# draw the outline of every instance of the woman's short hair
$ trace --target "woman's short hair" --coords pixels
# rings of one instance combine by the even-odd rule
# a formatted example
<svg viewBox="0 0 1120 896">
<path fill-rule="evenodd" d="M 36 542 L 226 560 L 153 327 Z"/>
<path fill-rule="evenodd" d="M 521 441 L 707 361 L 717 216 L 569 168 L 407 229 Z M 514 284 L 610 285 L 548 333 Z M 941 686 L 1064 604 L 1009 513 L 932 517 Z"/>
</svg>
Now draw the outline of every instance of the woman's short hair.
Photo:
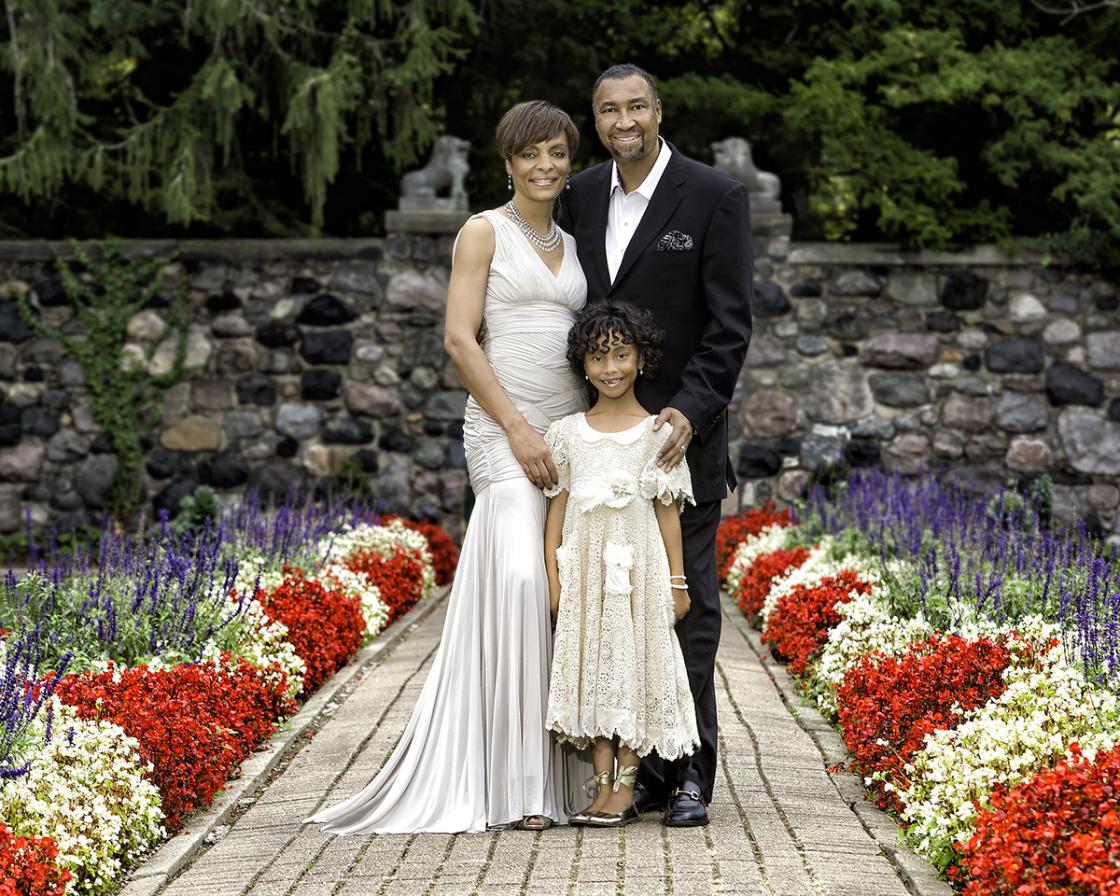
<svg viewBox="0 0 1120 896">
<path fill-rule="evenodd" d="M 547 101 L 533 100 L 516 104 L 503 115 L 496 129 L 495 137 L 498 152 L 501 158 L 508 159 L 525 147 L 548 141 L 560 134 L 567 138 L 569 151 L 574 154 L 579 142 L 579 132 L 569 115 L 563 110 Z"/>
</svg>

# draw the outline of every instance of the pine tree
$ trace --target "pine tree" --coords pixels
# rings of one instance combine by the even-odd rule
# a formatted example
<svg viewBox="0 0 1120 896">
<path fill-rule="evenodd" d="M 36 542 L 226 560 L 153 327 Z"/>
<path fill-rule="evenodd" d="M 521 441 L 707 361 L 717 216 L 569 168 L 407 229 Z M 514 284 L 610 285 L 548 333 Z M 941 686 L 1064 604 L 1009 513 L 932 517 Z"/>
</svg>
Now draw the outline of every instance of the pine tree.
<svg viewBox="0 0 1120 896">
<path fill-rule="evenodd" d="M 289 174 L 298 180 L 310 233 L 322 228 L 327 188 L 337 174 L 345 152 L 358 159 L 374 140 L 387 162 L 398 167 L 416 160 L 439 132 L 433 82 L 453 67 L 477 21 L 470 0 L 296 0 L 6 0 L 0 36 L 0 189 L 25 201 L 59 198 L 67 189 L 87 189 L 103 201 L 127 201 L 159 213 L 172 225 L 212 224 L 218 227 L 247 214 L 276 219 L 274 229 L 294 229 L 274 199 L 278 181 Z"/>
</svg>

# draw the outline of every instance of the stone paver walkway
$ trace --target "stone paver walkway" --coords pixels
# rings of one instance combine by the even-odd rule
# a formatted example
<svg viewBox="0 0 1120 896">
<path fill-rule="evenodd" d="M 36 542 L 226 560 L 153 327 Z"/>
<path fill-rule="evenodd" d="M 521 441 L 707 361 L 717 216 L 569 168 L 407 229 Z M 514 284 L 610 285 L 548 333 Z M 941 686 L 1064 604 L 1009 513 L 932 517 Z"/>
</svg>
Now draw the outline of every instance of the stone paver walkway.
<svg viewBox="0 0 1120 896">
<path fill-rule="evenodd" d="M 888 857 L 838 790 L 816 743 L 794 717 L 737 610 L 728 602 L 717 670 L 721 763 L 710 827 L 667 830 L 652 815 L 616 832 L 560 827 L 539 833 L 517 832 L 336 837 L 300 823 L 301 819 L 358 791 L 369 781 L 393 748 L 422 686 L 440 634 L 445 607 L 436 609 L 365 677 L 336 712 L 220 840 L 161 891 L 161 896 L 430 896 L 441 894 L 543 896 L 692 896 L 696 894 L 762 894 L 766 896 L 904 896 L 921 888 L 905 885 Z"/>
</svg>

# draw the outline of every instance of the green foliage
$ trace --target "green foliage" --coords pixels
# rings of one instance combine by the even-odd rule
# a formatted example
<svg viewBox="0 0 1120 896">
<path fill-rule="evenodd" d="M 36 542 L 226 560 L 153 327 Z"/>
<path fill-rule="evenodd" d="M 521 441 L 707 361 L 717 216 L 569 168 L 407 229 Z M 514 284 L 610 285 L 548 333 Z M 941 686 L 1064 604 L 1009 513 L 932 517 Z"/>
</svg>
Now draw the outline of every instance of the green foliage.
<svg viewBox="0 0 1120 896">
<path fill-rule="evenodd" d="M 432 91 L 437 77 L 450 71 L 478 20 L 469 0 L 310 0 L 289 4 L 240 0 L 200 0 L 186 4 L 164 0 L 8 0 L 0 27 L 2 88 L 13 114 L 0 125 L 0 188 L 31 205 L 91 190 L 104 200 L 139 206 L 179 228 L 199 222 L 225 229 L 249 226 L 287 232 L 318 231 L 323 225 L 327 188 L 339 172 L 343 151 L 350 151 L 354 166 L 384 160 L 395 166 L 414 161 L 439 132 Z"/>
<path fill-rule="evenodd" d="M 215 524 L 221 517 L 221 504 L 217 494 L 211 487 L 203 485 L 197 488 L 181 501 L 179 509 L 170 527 L 180 534 L 200 532 L 208 521 Z"/>
<path fill-rule="evenodd" d="M 928 606 L 923 606 L 923 597 L 926 593 L 917 569 L 911 564 L 900 565 L 890 564 L 881 564 L 879 570 L 882 581 L 886 589 L 888 607 L 891 616 L 897 618 L 912 618 L 924 611 L 928 622 L 936 626 L 933 619 L 938 617 L 939 604 L 935 595 L 927 596 Z M 947 612 L 941 619 L 943 629 L 951 628 L 953 621 Z"/>
<path fill-rule="evenodd" d="M 1028 539 L 1038 534 L 1041 529 L 1049 528 L 1051 524 L 1052 482 L 1048 475 L 1042 475 L 1022 485 L 1019 491 L 1003 491 L 993 495 L 986 505 L 985 516 L 993 527 L 1017 530 L 1024 537 Z"/>
<path fill-rule="evenodd" d="M 1110 8 L 1065 19 L 1034 4 L 1010 4 L 997 0 L 908 4 L 878 0 L 801 0 L 794 5 L 727 0 L 720 2 L 654 3 L 639 9 L 628 3 L 546 4 L 540 11 L 546 20 L 564 20 L 564 34 L 528 32 L 512 2 L 488 6 L 487 18 L 503 26 L 484 33 L 469 59 L 471 83 L 453 90 L 449 128 L 488 148 L 489 129 L 507 103 L 539 94 L 578 112 L 586 126 L 588 89 L 598 71 L 617 61 L 637 61 L 659 76 L 664 108 L 663 133 L 686 153 L 708 161 L 711 140 L 737 133 L 751 140 L 756 163 L 782 177 L 784 205 L 795 214 L 795 238 L 896 240 L 911 247 L 995 241 L 1009 247 L 1011 237 L 1029 237 L 1085 266 L 1120 272 L 1120 59 L 1120 8 Z M 504 180 L 484 153 L 484 203 L 497 202 Z M 591 129 L 580 156 L 604 157 Z M 603 32 L 585 26 L 597 20 Z"/>
<path fill-rule="evenodd" d="M 1108 3 L 1070 16 L 1045 4 L 979 0 L 910 4 L 887 0 L 799 0 L 794 5 L 745 0 L 646 2 L 631 0 L 542 0 L 531 6 L 509 0 L 311 0 L 285 5 L 244 0 L 92 0 L 9 0 L 0 38 L 0 186 L 21 199 L 2 225 L 13 233 L 101 232 L 105 220 L 134 222 L 139 208 L 150 232 L 256 235 L 365 234 L 396 201 L 400 170 L 422 157 L 441 127 L 472 142 L 471 191 L 476 208 L 498 204 L 506 194 L 504 169 L 493 153 L 493 129 L 502 112 L 519 99 L 545 97 L 572 111 L 585 137 L 577 164 L 605 157 L 591 126 L 589 89 L 598 73 L 611 64 L 634 60 L 658 76 L 664 105 L 663 133 L 690 156 L 711 160 L 710 142 L 734 134 L 750 139 L 758 166 L 782 176 L 784 201 L 801 239 L 896 240 L 910 247 L 1037 238 L 1039 246 L 1088 266 L 1120 273 L 1120 8 Z"/>
<path fill-rule="evenodd" d="M 373 490 L 369 475 L 352 455 L 345 459 L 333 477 L 332 490 L 337 492 L 345 501 L 355 500 L 372 502 L 374 498 Z"/>
<path fill-rule="evenodd" d="M 164 271 L 172 256 L 124 259 L 117 241 L 105 241 L 89 252 L 77 243 L 72 244 L 74 262 L 58 258 L 56 265 L 79 327 L 77 336 L 43 322 L 34 312 L 25 295 L 18 298 L 21 317 L 35 332 L 56 340 L 80 363 L 90 400 L 92 416 L 110 442 L 118 463 L 112 486 L 109 509 L 118 520 L 128 521 L 143 497 L 143 456 L 140 437 L 156 420 L 162 395 L 182 377 L 186 350 L 187 324 L 183 282 L 173 288 L 163 331 L 144 352 L 142 359 L 126 358 L 124 350 L 129 320 L 149 305 L 164 284 Z M 174 355 L 166 371 L 152 375 L 146 368 L 161 345 L 171 340 Z"/>
<path fill-rule="evenodd" d="M 811 176 L 821 189 L 837 177 L 844 178 L 859 208 L 886 235 L 910 245 L 941 246 L 952 240 L 1004 240 L 1015 231 L 1011 207 L 995 205 L 962 168 L 966 165 L 997 183 L 996 196 L 1044 182 L 1053 200 L 1066 205 L 1074 227 L 1107 230 L 1120 239 L 1120 143 L 1106 133 L 1120 93 L 1115 82 L 1115 63 L 1086 52 L 1070 35 L 1018 33 L 1019 45 L 975 45 L 975 35 L 962 30 L 971 23 L 932 22 L 924 28 L 899 11 L 862 32 L 858 48 L 814 61 L 794 88 L 784 114 L 786 125 L 819 150 Z M 959 150 L 968 147 L 976 153 L 979 166 Z"/>
<path fill-rule="evenodd" d="M 88 522 L 82 522 L 78 527 L 67 531 L 49 531 L 37 526 L 32 532 L 25 528 L 0 536 L 0 567 L 7 568 L 26 564 L 31 558 L 31 549 L 33 544 L 39 553 L 54 558 L 73 554 L 95 547 L 103 534 L 100 527 Z"/>
</svg>

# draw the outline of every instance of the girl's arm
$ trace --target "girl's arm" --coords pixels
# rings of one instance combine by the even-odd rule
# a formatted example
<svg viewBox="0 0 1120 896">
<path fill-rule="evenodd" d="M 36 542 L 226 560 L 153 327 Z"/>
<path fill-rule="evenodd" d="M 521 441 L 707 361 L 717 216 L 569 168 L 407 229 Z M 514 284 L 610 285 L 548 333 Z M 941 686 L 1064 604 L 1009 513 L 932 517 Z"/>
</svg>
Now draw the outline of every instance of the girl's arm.
<svg viewBox="0 0 1120 896">
<path fill-rule="evenodd" d="M 676 503 L 666 505 L 655 499 L 654 504 L 657 519 L 668 557 L 670 576 L 684 576 L 684 571 L 682 537 L 679 516 L 680 512 Z M 672 588 L 672 592 L 675 616 L 679 620 L 688 613 L 691 604 L 688 589 Z M 670 580 L 676 584 L 684 584 L 684 578 Z"/>
<path fill-rule="evenodd" d="M 560 581 L 556 553 L 562 541 L 563 528 L 568 498 L 568 491 L 561 491 L 557 496 L 550 499 L 545 524 L 544 541 L 546 570 L 549 584 L 550 606 L 553 621 L 557 619 L 560 600 Z"/>
<path fill-rule="evenodd" d="M 501 425 L 506 433 L 513 453 L 528 478 L 539 487 L 553 486 L 557 480 L 557 472 L 543 438 L 526 420 L 501 387 L 490 364 L 477 340 L 477 335 L 482 322 L 487 282 L 495 244 L 493 227 L 483 219 L 473 219 L 463 227 L 455 251 L 448 290 L 444 346 L 466 388 L 486 413 Z"/>
</svg>

